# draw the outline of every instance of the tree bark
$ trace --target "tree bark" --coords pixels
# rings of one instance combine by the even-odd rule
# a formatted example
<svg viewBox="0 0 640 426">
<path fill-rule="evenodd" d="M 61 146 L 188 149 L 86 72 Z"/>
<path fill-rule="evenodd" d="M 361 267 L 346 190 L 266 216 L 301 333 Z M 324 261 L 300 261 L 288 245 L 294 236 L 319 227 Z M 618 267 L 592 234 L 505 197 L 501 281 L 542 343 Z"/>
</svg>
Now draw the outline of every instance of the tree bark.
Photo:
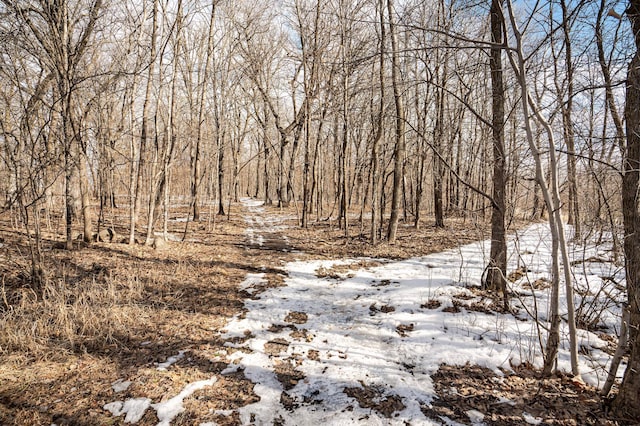
<svg viewBox="0 0 640 426">
<path fill-rule="evenodd" d="M 223 195 L 224 195 L 224 164 L 225 152 L 226 140 L 226 136 L 223 132 L 223 134 L 216 137 L 218 144 L 218 163 L 217 167 L 218 175 L 218 210 L 217 214 L 221 216 L 225 215 Z M 218 130 L 219 132 L 219 126 L 217 126 Z"/>
<path fill-rule="evenodd" d="M 153 0 L 152 23 L 151 48 L 145 93 L 144 103 L 143 104 L 141 129 L 139 147 L 135 161 L 136 165 L 134 168 L 136 173 L 135 181 L 135 185 L 133 189 L 134 194 L 134 198 L 132 202 L 133 210 L 130 216 L 130 227 L 129 244 L 135 243 L 135 228 L 141 205 L 141 195 L 142 177 L 144 170 L 144 161 L 146 150 L 148 128 L 149 108 L 153 79 L 155 72 L 155 65 L 157 53 L 158 9 L 158 0 Z M 135 96 L 134 92 L 131 96 Z"/>
<path fill-rule="evenodd" d="M 92 225 L 92 218 L 90 202 L 91 198 L 89 188 L 89 181 L 88 176 L 89 172 L 87 164 L 87 157 L 83 148 L 82 147 L 78 155 L 78 160 L 79 164 L 78 167 L 80 188 L 83 228 L 83 241 L 87 243 L 91 242 L 93 234 Z"/>
<path fill-rule="evenodd" d="M 612 405 L 613 410 L 617 417 L 636 422 L 640 420 L 640 200 L 637 195 L 640 188 L 640 50 L 640 0 L 630 0 L 627 11 L 634 37 L 636 51 L 629 65 L 627 77 L 625 114 L 626 122 L 626 155 L 624 159 L 624 173 L 622 187 L 624 227 L 624 246 L 629 319 L 629 339 L 630 353 L 627 366 L 619 392 Z"/>
<path fill-rule="evenodd" d="M 171 160 L 175 135 L 175 124 L 174 120 L 176 104 L 176 95 L 175 97 L 178 64 L 181 47 L 180 43 L 182 24 L 182 0 L 178 0 L 176 8 L 176 16 L 173 28 L 176 33 L 173 47 L 174 53 L 172 61 L 172 71 L 171 84 L 169 90 L 169 110 L 168 125 L 162 138 L 158 135 L 158 118 L 160 106 L 157 102 L 154 118 L 155 152 L 149 182 L 149 191 L 146 245 L 151 245 L 155 240 L 155 224 L 158 211 L 166 189 L 168 170 Z M 167 238 L 168 204 L 168 197 L 164 197 L 163 228 L 163 238 Z M 159 68 L 161 73 L 163 68 L 162 53 L 161 53 Z M 161 146 L 160 139 L 163 141 Z"/>
<path fill-rule="evenodd" d="M 400 67 L 398 51 L 399 48 L 398 43 L 397 31 L 395 23 L 395 11 L 393 0 L 387 0 L 390 40 L 391 38 L 391 53 L 392 63 L 391 67 L 392 77 L 392 83 L 395 106 L 396 117 L 395 124 L 395 138 L 393 182 L 391 206 L 391 214 L 387 234 L 388 242 L 395 243 L 400 213 L 400 204 L 402 196 L 402 188 L 404 172 L 405 140 L 405 124 L 403 100 L 400 91 Z"/>
<path fill-rule="evenodd" d="M 379 82 L 380 87 L 379 96 L 379 111 L 378 111 L 376 132 L 372 143 L 371 162 L 371 218 L 370 237 L 371 243 L 375 245 L 378 241 L 379 223 L 381 219 L 379 216 L 380 190 L 380 145 L 384 131 L 383 124 L 384 120 L 385 90 L 385 55 L 386 33 L 384 15 L 384 0 L 379 0 L 378 5 L 378 9 L 380 21 Z"/>
<path fill-rule="evenodd" d="M 607 4 L 607 0 L 601 0 L 597 15 L 595 27 L 595 36 L 598 54 L 598 60 L 602 73 L 605 85 L 605 100 L 615 126 L 617 143 L 621 153 L 624 155 L 625 146 L 624 125 L 615 102 L 610 66 L 605 57 L 605 51 L 603 43 L 602 21 Z"/>
<path fill-rule="evenodd" d="M 507 252 L 505 221 L 505 206 L 506 178 L 504 132 L 504 107 L 505 99 L 502 64 L 502 52 L 504 17 L 502 10 L 502 0 L 492 0 L 490 13 L 491 29 L 491 43 L 490 62 L 492 89 L 492 134 L 493 156 L 493 179 L 492 230 L 490 258 L 484 286 L 502 297 L 505 308 L 508 304 L 506 289 Z"/>
<path fill-rule="evenodd" d="M 572 114 L 573 110 L 574 84 L 574 70 L 572 54 L 572 42 L 570 36 L 569 12 L 567 7 L 566 0 L 560 0 L 563 20 L 562 26 L 565 44 L 565 61 L 567 84 L 567 98 L 566 103 L 563 103 L 562 113 L 565 143 L 567 147 L 567 169 L 569 189 L 569 205 L 568 224 L 573 225 L 576 238 L 581 234 L 581 230 L 576 171 L 575 142 Z"/>
<path fill-rule="evenodd" d="M 206 88 L 208 83 L 212 60 L 214 53 L 214 32 L 216 12 L 216 0 L 211 0 L 211 10 L 208 28 L 207 46 L 204 71 L 200 85 L 197 133 L 195 145 L 193 149 L 192 160 L 192 184 L 191 189 L 193 221 L 198 221 L 200 218 L 200 208 L 199 191 L 201 175 L 200 164 L 200 155 L 204 122 Z M 214 110 L 217 111 L 218 105 L 214 101 Z M 219 126 L 216 126 L 216 132 L 219 133 Z M 216 124 L 218 124 L 218 119 L 216 113 Z M 216 87 L 213 91 L 215 97 L 216 91 Z M 224 214 L 223 207 L 220 208 Z"/>
<path fill-rule="evenodd" d="M 434 211 L 435 221 L 434 226 L 440 228 L 444 227 L 443 185 L 443 179 L 444 169 L 440 155 L 442 148 L 442 140 L 444 136 L 444 91 L 441 89 L 436 89 L 436 122 L 433 133 L 434 135 L 433 148 L 434 152 L 433 163 L 433 191 Z M 441 80 L 444 82 L 444 78 Z"/>
</svg>

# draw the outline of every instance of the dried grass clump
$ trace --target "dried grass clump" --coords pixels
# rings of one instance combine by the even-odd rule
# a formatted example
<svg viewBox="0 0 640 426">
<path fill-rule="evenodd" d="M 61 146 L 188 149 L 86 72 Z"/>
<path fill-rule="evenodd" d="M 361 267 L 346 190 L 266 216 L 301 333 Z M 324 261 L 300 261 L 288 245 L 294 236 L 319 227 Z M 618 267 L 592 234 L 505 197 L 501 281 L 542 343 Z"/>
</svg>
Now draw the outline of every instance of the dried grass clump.
<svg viewBox="0 0 640 426">
<path fill-rule="evenodd" d="M 43 286 L 42 294 L 38 295 L 29 288 L 14 289 L 11 299 L 16 303 L 8 304 L 5 287 L 1 289 L 4 308 L 0 315 L 0 353 L 20 352 L 39 358 L 58 352 L 101 350 L 108 346 L 123 345 L 131 334 L 130 328 L 144 327 L 149 320 L 148 310 L 137 303 L 143 295 L 143 286 L 135 274 L 128 274 L 124 276 L 86 277 L 72 284 L 64 277 L 47 280 Z"/>
</svg>

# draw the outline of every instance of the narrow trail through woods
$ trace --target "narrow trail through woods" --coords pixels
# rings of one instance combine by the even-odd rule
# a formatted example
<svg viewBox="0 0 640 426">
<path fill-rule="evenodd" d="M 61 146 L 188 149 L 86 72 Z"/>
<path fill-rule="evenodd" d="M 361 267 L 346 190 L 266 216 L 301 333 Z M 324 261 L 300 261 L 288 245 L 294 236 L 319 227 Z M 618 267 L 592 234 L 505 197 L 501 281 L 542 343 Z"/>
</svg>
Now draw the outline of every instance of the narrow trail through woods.
<svg viewBox="0 0 640 426">
<path fill-rule="evenodd" d="M 476 365 L 487 368 L 484 374 L 498 383 L 506 383 L 503 375 L 518 365 L 537 362 L 540 354 L 536 346 L 537 325 L 527 319 L 525 306 L 515 303 L 513 313 L 499 312 L 487 296 L 476 291 L 485 263 L 485 242 L 478 242 L 419 258 L 396 261 L 369 258 L 291 261 L 284 267 L 287 274 L 283 286 L 268 289 L 256 296 L 254 290 L 260 289 L 261 276 L 249 277 L 243 286 L 254 296 L 245 301 L 246 313 L 229 322 L 225 338 L 237 339 L 229 346 L 241 349 L 231 355 L 232 362 L 223 374 L 240 371 L 256 385 L 254 391 L 261 400 L 239 409 L 242 424 L 348 424 L 423 425 L 447 423 L 451 420 L 434 404 L 439 398 L 433 378 L 443 364 Z M 498 392 L 483 412 L 497 408 L 492 415 L 497 420 L 501 410 L 507 422 L 541 423 L 547 408 L 510 399 L 511 394 Z M 529 256 L 525 261 L 534 271 L 545 272 L 547 265 L 537 257 L 546 254 L 547 229 L 543 226 L 535 226 L 518 235 L 517 242 Z M 607 363 L 606 343 L 585 331 L 583 344 L 593 349 L 582 361 L 585 373 L 595 384 L 599 366 Z M 259 225 L 246 231 L 253 241 L 261 241 L 263 229 L 273 238 L 277 233 L 257 206 L 245 200 L 249 215 L 246 222 Z M 474 424 L 482 424 L 485 414 L 475 409 L 456 413 Z M 568 355 L 565 347 L 560 354 L 561 368 L 566 368 Z"/>
<path fill-rule="evenodd" d="M 263 202 L 251 199 L 242 199 L 243 214 L 247 227 L 245 233 L 246 247 L 250 249 L 256 249 L 286 253 L 292 250 L 287 237 L 283 232 L 286 228 L 283 218 L 267 214 L 265 210 Z"/>
<path fill-rule="evenodd" d="M 241 285 L 241 289 L 251 294 L 255 292 L 257 288 L 261 289 L 281 285 L 287 273 L 282 268 L 286 263 L 292 260 L 291 254 L 293 250 L 285 233 L 287 227 L 285 223 L 287 218 L 281 215 L 276 216 L 267 212 L 263 201 L 247 198 L 243 198 L 240 205 L 242 209 L 242 216 L 246 225 L 244 232 L 244 238 L 245 260 L 252 263 L 255 269 L 263 272 L 248 274 L 245 281 Z"/>
<path fill-rule="evenodd" d="M 486 261 L 486 240 L 423 256 L 401 260 L 361 257 L 317 260 L 297 250 L 286 235 L 290 219 L 255 200 L 243 199 L 240 208 L 246 226 L 239 247 L 247 271 L 238 287 L 244 306 L 210 337 L 220 346 L 211 362 L 218 367 L 207 376 L 187 381 L 175 395 L 164 395 L 160 403 L 145 396 L 106 404 L 104 408 L 132 423 L 151 418 L 147 413 L 153 409 L 162 424 L 180 424 L 178 415 L 194 410 L 202 414 L 207 396 L 232 398 L 224 409 L 210 407 L 205 425 L 429 425 L 452 424 L 538 424 L 558 416 L 547 412 L 553 398 L 541 399 L 537 380 L 523 381 L 515 370 L 519 366 L 536 365 L 540 360 L 537 325 L 527 314 L 534 306 L 548 303 L 544 291 L 535 293 L 528 281 L 548 274 L 548 231 L 544 225 L 535 225 L 519 233 L 509 249 L 520 254 L 509 261 L 511 270 L 525 263 L 528 276 L 512 286 L 520 295 L 513 303 L 511 312 L 502 312 L 478 286 Z M 596 385 L 609 358 L 607 344 L 596 334 L 582 330 L 581 345 L 589 350 L 581 357 L 581 368 L 591 383 Z M 186 348 L 162 364 L 163 371 L 171 372 L 173 362 L 189 365 L 190 351 Z M 570 418 L 585 418 L 599 402 L 594 391 L 589 405 L 579 405 L 581 412 L 564 413 Z M 558 368 L 568 369 L 568 350 L 561 348 Z M 486 389 L 469 389 L 466 374 Z M 570 398 L 584 399 L 584 395 L 574 391 Z M 584 269 L 604 268 L 599 262 Z M 463 398 L 454 404 L 446 401 Z"/>
</svg>

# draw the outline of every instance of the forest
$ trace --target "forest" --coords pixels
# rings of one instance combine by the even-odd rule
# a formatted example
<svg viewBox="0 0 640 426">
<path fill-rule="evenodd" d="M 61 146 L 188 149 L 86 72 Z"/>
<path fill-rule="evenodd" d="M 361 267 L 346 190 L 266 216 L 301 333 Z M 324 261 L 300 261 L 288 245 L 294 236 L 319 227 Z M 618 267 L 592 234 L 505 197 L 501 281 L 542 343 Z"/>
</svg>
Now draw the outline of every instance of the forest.
<svg viewBox="0 0 640 426">
<path fill-rule="evenodd" d="M 0 424 L 634 424 L 640 422 L 640 0 L 0 0 Z M 385 351 L 416 351 L 417 358 L 392 358 L 413 376 L 402 386 L 368 383 L 354 372 L 366 359 L 338 349 L 341 339 L 321 338 L 323 326 L 350 322 L 341 317 L 324 322 L 313 315 L 314 306 L 286 303 L 323 284 L 328 291 L 315 294 L 316 302 L 343 293 L 365 310 L 349 310 L 352 319 L 343 340 L 354 332 L 360 316 L 390 327 L 394 342 Z M 435 311 L 465 318 L 470 312 L 504 321 L 501 326 L 463 318 L 467 334 L 492 327 L 499 346 L 513 333 L 519 357 L 502 366 L 485 359 L 431 359 L 424 347 L 420 320 L 405 320 L 402 291 L 410 292 L 416 304 L 410 313 Z M 592 402 L 565 419 L 551 396 L 544 406 L 518 405 L 517 421 L 476 395 L 477 406 L 447 400 L 445 382 L 499 374 L 530 381 L 520 392 L 531 396 L 542 387 Z M 344 403 L 322 389 L 314 375 L 334 375 L 349 401 L 339 415 L 332 407 Z M 331 358 L 348 359 L 355 365 L 332 374 L 303 365 Z M 272 317 L 252 316 L 274 299 L 289 309 L 281 324 Z M 511 319 L 531 323 L 529 348 Z M 112 402 L 115 393 L 144 394 L 144 398 Z M 297 358 L 295 340 L 317 345 Z M 263 344 L 268 360 L 246 354 Z M 431 257 L 446 252 L 456 267 Z M 417 364 L 425 366 L 425 381 L 418 381 Z M 585 356 L 599 366 L 585 373 Z M 275 382 L 276 395 L 260 389 Z M 327 301 L 326 313 L 343 305 Z"/>
</svg>

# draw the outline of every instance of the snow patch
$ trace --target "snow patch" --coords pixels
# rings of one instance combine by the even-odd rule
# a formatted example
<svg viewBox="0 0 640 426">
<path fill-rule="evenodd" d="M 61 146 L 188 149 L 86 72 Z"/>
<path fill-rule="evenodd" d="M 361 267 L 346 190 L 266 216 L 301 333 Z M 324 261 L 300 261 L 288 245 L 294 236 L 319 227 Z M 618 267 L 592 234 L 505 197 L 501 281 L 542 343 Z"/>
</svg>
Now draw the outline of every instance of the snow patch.
<svg viewBox="0 0 640 426">
<path fill-rule="evenodd" d="M 534 425 L 538 425 L 542 423 L 544 419 L 537 417 L 535 417 L 525 412 L 523 412 L 522 416 L 526 423 L 529 424 Z"/>
<path fill-rule="evenodd" d="M 117 401 L 103 405 L 103 408 L 111 413 L 115 416 L 119 416 L 126 414 L 124 421 L 126 423 L 130 423 L 134 424 L 140 421 L 151 404 L 151 400 L 147 398 L 136 398 L 125 401 Z"/>
<path fill-rule="evenodd" d="M 187 385 L 179 394 L 164 402 L 153 404 L 151 400 L 147 398 L 136 398 L 125 401 L 117 401 L 103 405 L 103 408 L 111 413 L 115 416 L 120 416 L 126 413 L 125 422 L 134 424 L 140 421 L 149 407 L 153 408 L 156 412 L 159 421 L 158 426 L 169 426 L 171 421 L 179 414 L 184 411 L 183 403 L 184 399 L 191 395 L 196 391 L 212 385 L 216 382 L 217 378 L 210 378 L 212 379 L 195 382 Z"/>
<path fill-rule="evenodd" d="M 112 388 L 115 393 L 123 392 L 123 391 L 127 390 L 132 383 L 131 381 L 126 381 L 122 379 L 119 379 L 112 383 Z"/>
<path fill-rule="evenodd" d="M 251 273 L 246 276 L 244 281 L 239 285 L 240 290 L 243 290 L 249 294 L 253 294 L 256 289 L 255 287 L 262 284 L 266 283 L 264 276 L 266 275 L 263 273 Z"/>
<path fill-rule="evenodd" d="M 169 357 L 165 362 L 161 363 L 158 364 L 157 369 L 157 370 L 162 371 L 167 371 L 168 368 L 175 363 L 184 358 L 184 354 L 188 351 L 182 350 L 177 355 Z"/>
<path fill-rule="evenodd" d="M 179 414 L 184 411 L 183 402 L 184 399 L 192 394 L 196 391 L 212 385 L 217 381 L 213 377 L 212 379 L 195 382 L 188 385 L 177 395 L 170 399 L 164 402 L 150 405 L 156 410 L 159 421 L 158 426 L 169 426 L 171 421 Z"/>
<path fill-rule="evenodd" d="M 470 422 L 471 420 L 472 425 L 479 425 L 483 424 L 483 422 L 485 415 L 477 410 L 470 410 L 466 411 L 467 417 L 468 415 Z"/>
</svg>

